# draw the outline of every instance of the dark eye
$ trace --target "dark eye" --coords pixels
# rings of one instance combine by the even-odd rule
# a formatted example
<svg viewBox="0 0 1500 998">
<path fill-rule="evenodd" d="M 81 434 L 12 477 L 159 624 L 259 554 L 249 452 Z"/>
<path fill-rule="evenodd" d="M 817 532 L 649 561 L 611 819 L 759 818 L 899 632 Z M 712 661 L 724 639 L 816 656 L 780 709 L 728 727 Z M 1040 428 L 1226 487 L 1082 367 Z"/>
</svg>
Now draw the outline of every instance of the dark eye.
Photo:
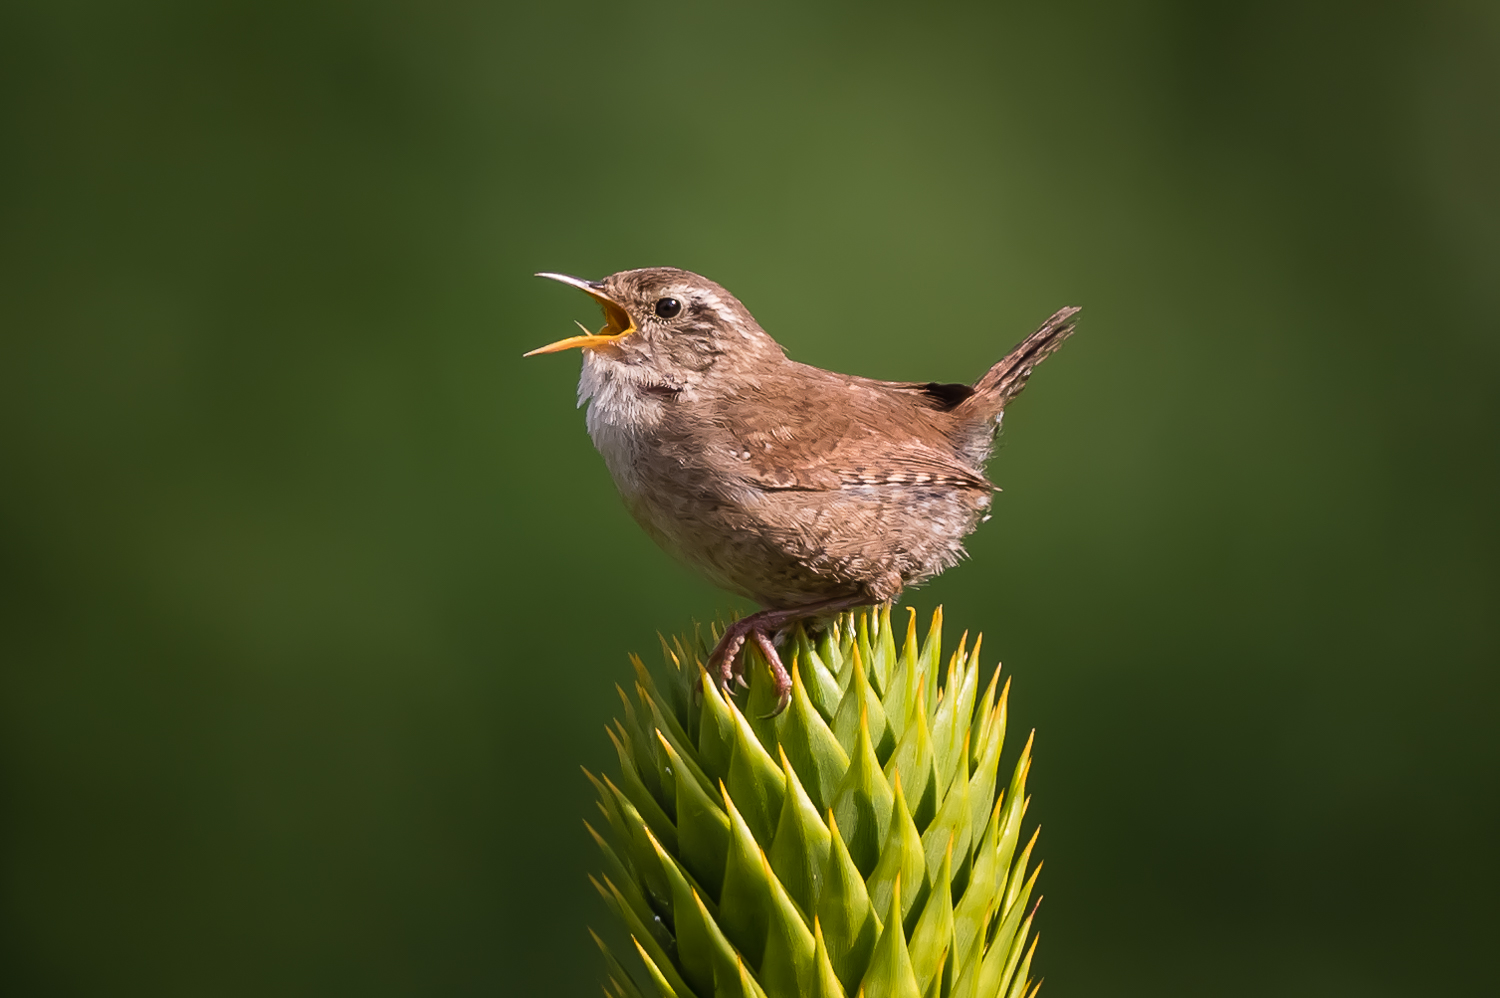
<svg viewBox="0 0 1500 998">
<path fill-rule="evenodd" d="M 682 305 L 677 299 L 668 297 L 657 300 L 654 309 L 655 313 L 659 318 L 666 319 L 670 319 L 676 317 L 681 311 Z"/>
</svg>

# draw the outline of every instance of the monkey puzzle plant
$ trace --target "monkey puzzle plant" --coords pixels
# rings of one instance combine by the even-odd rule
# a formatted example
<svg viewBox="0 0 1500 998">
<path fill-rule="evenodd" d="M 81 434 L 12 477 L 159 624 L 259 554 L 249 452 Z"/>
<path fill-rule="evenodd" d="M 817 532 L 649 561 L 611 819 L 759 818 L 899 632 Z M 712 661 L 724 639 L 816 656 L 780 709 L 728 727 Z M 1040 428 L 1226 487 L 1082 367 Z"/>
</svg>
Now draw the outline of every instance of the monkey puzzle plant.
<svg viewBox="0 0 1500 998">
<path fill-rule="evenodd" d="M 983 998 L 1029 998 L 1038 988 L 1027 977 L 1036 942 L 1028 939 L 1035 907 L 1027 910 L 1040 866 L 1026 876 L 1036 834 L 1018 851 L 1031 743 L 1024 748 L 1006 788 L 996 788 L 1010 683 L 997 693 L 998 672 L 979 695 L 979 640 L 966 650 L 967 634 L 940 671 L 942 611 L 938 610 L 919 649 L 913 611 L 903 641 L 897 642 L 888 607 L 842 616 L 815 640 L 798 627 L 783 655 L 792 663 L 793 687 L 790 706 L 775 717 L 776 688 L 762 660 L 754 659 L 749 687 L 727 697 L 706 674 L 699 640 L 664 642 L 665 676 L 658 681 L 634 655 L 634 697 L 621 690 L 623 717 L 608 731 L 620 758 L 618 777 L 588 775 L 598 791 L 603 831 L 587 826 L 603 854 L 604 870 L 591 880 L 625 926 L 648 981 L 643 989 L 596 934 L 607 961 L 610 998 Z"/>
</svg>

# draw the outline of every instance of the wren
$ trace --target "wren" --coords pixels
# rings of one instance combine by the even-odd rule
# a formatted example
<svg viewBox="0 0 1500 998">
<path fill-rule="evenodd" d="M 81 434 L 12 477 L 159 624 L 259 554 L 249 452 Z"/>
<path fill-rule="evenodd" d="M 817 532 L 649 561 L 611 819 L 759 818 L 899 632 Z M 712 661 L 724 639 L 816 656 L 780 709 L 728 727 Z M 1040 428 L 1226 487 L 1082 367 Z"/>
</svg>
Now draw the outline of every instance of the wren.
<svg viewBox="0 0 1500 998">
<path fill-rule="evenodd" d="M 965 556 L 962 540 L 988 517 L 994 487 L 983 473 L 1006 407 L 1021 392 L 1034 368 L 1072 333 L 1077 307 L 1060 309 L 972 385 L 883 381 L 837 373 L 792 361 L 738 300 L 715 282 L 679 268 L 625 270 L 596 282 L 554 273 L 537 274 L 581 289 L 603 307 L 605 326 L 531 351 L 526 356 L 580 347 L 583 357 L 577 404 L 587 404 L 586 427 L 633 517 L 658 544 L 729 591 L 751 599 L 764 608 L 727 626 L 706 666 L 724 685 L 740 675 L 735 663 L 747 639 L 757 643 L 775 676 L 781 710 L 790 697 L 791 681 L 774 645 L 777 633 L 799 620 L 896 599 L 903 589 L 936 576 Z"/>
</svg>

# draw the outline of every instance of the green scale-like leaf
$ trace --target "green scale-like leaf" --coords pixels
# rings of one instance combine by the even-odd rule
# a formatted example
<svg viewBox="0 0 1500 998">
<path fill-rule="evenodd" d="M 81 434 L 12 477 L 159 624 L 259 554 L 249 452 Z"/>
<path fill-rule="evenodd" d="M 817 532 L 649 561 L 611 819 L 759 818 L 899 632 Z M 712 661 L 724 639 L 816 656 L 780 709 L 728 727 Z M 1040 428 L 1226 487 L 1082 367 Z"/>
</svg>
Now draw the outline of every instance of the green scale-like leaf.
<svg viewBox="0 0 1500 998">
<path fill-rule="evenodd" d="M 722 779 L 727 776 L 733 749 L 736 725 L 731 711 L 715 681 L 700 667 L 698 671 L 701 702 L 698 750 L 698 761 L 705 772 L 715 779 Z"/>
<path fill-rule="evenodd" d="M 767 861 L 764 868 L 771 895 L 769 908 L 768 935 L 759 975 L 762 984 L 769 998 L 799 998 L 801 991 L 800 982 L 809 979 L 815 970 L 815 942 L 802 914 L 772 872 L 770 865 Z"/>
<path fill-rule="evenodd" d="M 865 998 L 923 998 L 918 986 L 901 923 L 902 902 L 900 877 L 893 882 L 883 931 L 877 943 L 860 986 Z"/>
<path fill-rule="evenodd" d="M 759 956 L 764 950 L 773 898 L 769 878 L 769 868 L 749 826 L 734 805 L 726 789 L 724 793 L 725 806 L 730 820 L 731 831 L 720 903 L 723 930 L 741 953 Z"/>
<path fill-rule="evenodd" d="M 847 998 L 847 993 L 834 970 L 820 923 L 815 919 L 814 927 L 815 945 L 814 972 L 806 998 Z"/>
<path fill-rule="evenodd" d="M 663 961 L 644 946 L 637 938 L 635 941 L 640 959 L 645 966 L 652 981 L 662 998 L 696 998 L 679 976 L 673 973 L 669 962 Z M 663 970 L 663 963 L 667 964 Z"/>
<path fill-rule="evenodd" d="M 605 958 L 615 998 L 644 998 L 628 973 L 615 957 L 601 938 L 590 929 L 590 934 Z M 606 989 L 606 995 L 611 993 Z"/>
<path fill-rule="evenodd" d="M 684 976 L 698 989 L 711 984 L 713 968 L 712 952 L 714 943 L 713 934 L 708 925 L 714 923 L 712 909 L 702 899 L 702 892 L 689 875 L 654 838 L 651 843 L 655 849 L 661 869 L 670 886 L 672 899 L 671 910 L 676 943 Z"/>
<path fill-rule="evenodd" d="M 676 786 L 677 820 L 680 854 L 685 866 L 703 883 L 716 893 L 723 879 L 725 858 L 728 850 L 730 828 L 728 816 L 706 787 L 699 783 L 692 770 L 663 736 L 663 749 L 669 757 Z"/>
<path fill-rule="evenodd" d="M 877 760 L 866 721 L 862 715 L 848 770 L 835 793 L 833 809 L 839 820 L 850 854 L 863 874 L 873 872 L 889 828 L 894 796 Z"/>
<path fill-rule="evenodd" d="M 883 630 L 880 645 L 884 654 L 888 654 L 894 662 L 884 698 L 882 704 L 898 742 L 906 736 L 908 727 L 920 712 L 918 705 L 919 694 L 924 692 L 925 682 L 918 670 L 915 658 L 912 654 L 897 655 L 890 629 L 888 610 L 883 616 Z M 914 633 L 908 633 L 908 646 L 915 641 Z"/>
<path fill-rule="evenodd" d="M 972 714 L 978 675 L 980 641 L 976 640 L 974 652 L 969 658 L 969 667 L 960 669 L 955 690 L 955 678 L 951 671 L 942 701 L 937 707 L 931 734 L 939 793 L 944 793 L 961 768 L 967 773 L 965 745 L 969 742 L 968 720 Z"/>
<path fill-rule="evenodd" d="M 621 786 L 625 800 L 644 817 L 647 825 L 659 836 L 671 841 L 675 847 L 676 831 L 671 819 L 662 807 L 656 796 L 646 788 L 634 763 L 633 751 L 627 743 L 629 735 L 621 728 L 616 730 L 607 729 L 607 733 L 614 744 L 621 763 Z"/>
<path fill-rule="evenodd" d="M 715 995 L 724 998 L 769 998 L 750 972 L 744 961 L 740 958 L 732 972 L 717 977 Z"/>
<path fill-rule="evenodd" d="M 799 664 L 794 662 L 792 669 L 793 688 L 791 701 L 780 725 L 780 747 L 797 773 L 809 797 L 820 812 L 830 807 L 839 783 L 849 767 L 849 757 L 823 718 L 814 707 L 802 679 Z"/>
<path fill-rule="evenodd" d="M 726 782 L 729 797 L 744 816 L 757 842 L 764 848 L 770 845 L 780 815 L 786 792 L 784 775 L 776 762 L 766 751 L 743 714 L 731 702 L 729 706 L 734 724 L 732 731 L 733 743 Z"/>
<path fill-rule="evenodd" d="M 925 859 L 919 834 L 907 808 L 899 774 L 895 776 L 894 797 L 890 832 L 887 836 L 877 865 L 867 881 L 871 901 L 879 912 L 887 909 L 888 901 L 898 882 L 909 884 L 899 921 L 903 922 L 918 900 L 925 884 Z"/>
<path fill-rule="evenodd" d="M 726 695 L 704 671 L 707 648 L 699 637 L 661 639 L 666 671 L 655 674 L 633 656 L 634 684 L 620 690 L 623 717 L 607 730 L 621 767 L 617 777 L 593 777 L 604 825 L 586 828 L 600 849 L 604 870 L 593 883 L 627 928 L 640 969 L 634 978 L 609 954 L 605 993 L 616 998 L 804 998 L 1030 998 L 1035 906 L 1027 910 L 1040 867 L 1029 870 L 1036 835 L 1018 853 L 1031 751 L 1029 740 L 1002 793 L 997 793 L 1009 689 L 995 672 L 980 692 L 980 638 L 962 637 L 943 668 L 940 610 L 920 643 L 913 614 L 898 641 L 888 605 L 869 612 L 842 615 L 814 634 L 797 624 L 780 652 L 793 678 L 790 702 L 779 715 L 770 670 L 753 642 L 743 662 L 748 684 Z"/>
<path fill-rule="evenodd" d="M 805 628 L 799 623 L 795 629 L 791 668 L 801 665 L 807 683 L 806 695 L 825 722 L 834 716 L 842 692 L 836 673 L 807 635 Z"/>
<path fill-rule="evenodd" d="M 870 684 L 862 653 L 856 648 L 851 651 L 850 675 L 832 725 L 832 730 L 840 744 L 852 758 L 862 727 L 867 729 L 871 744 L 879 757 L 888 756 L 896 741 L 880 699 Z"/>
<path fill-rule="evenodd" d="M 953 940 L 953 911 L 950 892 L 952 845 L 944 851 L 944 857 L 937 876 L 933 881 L 926 904 L 909 940 L 909 948 L 918 985 L 924 992 L 935 976 L 939 974 Z"/>
<path fill-rule="evenodd" d="M 926 857 L 929 876 L 936 875 L 938 866 L 949 849 L 960 858 L 958 871 L 966 876 L 972 835 L 968 768 L 963 765 L 949 786 L 937 815 L 922 834 L 923 847 Z M 967 751 L 967 732 L 962 750 Z"/>
<path fill-rule="evenodd" d="M 884 767 L 884 775 L 891 780 L 897 772 L 910 790 L 909 797 L 912 819 L 920 827 L 927 827 L 935 813 L 938 793 L 938 780 L 924 706 L 924 695 L 920 692 L 916 694 L 915 713 L 898 745 Z"/>
<path fill-rule="evenodd" d="M 817 919 L 823 927 L 833 968 L 846 990 L 856 985 L 863 973 L 882 926 L 870 902 L 864 880 L 849 854 L 834 814 L 830 811 L 827 816 L 830 832 L 830 853 L 819 897 Z"/>
<path fill-rule="evenodd" d="M 781 760 L 788 791 L 770 853 L 770 859 L 773 872 L 804 914 L 815 911 L 819 886 L 825 873 L 830 842 L 830 832 L 819 816 L 819 811 L 802 786 L 783 751 Z"/>
</svg>

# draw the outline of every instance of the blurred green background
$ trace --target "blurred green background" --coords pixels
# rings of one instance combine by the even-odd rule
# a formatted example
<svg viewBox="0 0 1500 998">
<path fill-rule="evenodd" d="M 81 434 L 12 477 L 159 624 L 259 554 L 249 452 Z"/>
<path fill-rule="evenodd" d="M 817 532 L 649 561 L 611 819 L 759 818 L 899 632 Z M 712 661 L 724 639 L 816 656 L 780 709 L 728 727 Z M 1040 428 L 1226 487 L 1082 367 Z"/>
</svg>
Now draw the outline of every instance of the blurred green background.
<svg viewBox="0 0 1500 998">
<path fill-rule="evenodd" d="M 671 264 L 708 274 L 738 294 L 796 359 L 876 377 L 970 381 L 1058 306 L 1084 306 L 1082 330 L 1015 405 L 992 474 L 1005 490 L 966 563 L 910 597 L 924 612 L 939 603 L 1015 676 L 1013 732 L 1039 728 L 1032 815 L 1044 824 L 1040 970 L 1050 995 L 1479 994 L 1492 988 L 1500 850 L 1500 11 L 1493 3 L 1073 2 L 1042 4 L 7 4 L 0 16 L 0 740 L 4 971 L 10 995 L 595 995 L 601 966 L 583 927 L 609 921 L 583 876 L 596 860 L 579 822 L 592 808 L 578 765 L 602 766 L 626 652 L 737 605 L 667 560 L 627 518 L 573 408 L 577 356 L 519 357 L 597 315 L 583 297 L 529 275 Z"/>
</svg>

